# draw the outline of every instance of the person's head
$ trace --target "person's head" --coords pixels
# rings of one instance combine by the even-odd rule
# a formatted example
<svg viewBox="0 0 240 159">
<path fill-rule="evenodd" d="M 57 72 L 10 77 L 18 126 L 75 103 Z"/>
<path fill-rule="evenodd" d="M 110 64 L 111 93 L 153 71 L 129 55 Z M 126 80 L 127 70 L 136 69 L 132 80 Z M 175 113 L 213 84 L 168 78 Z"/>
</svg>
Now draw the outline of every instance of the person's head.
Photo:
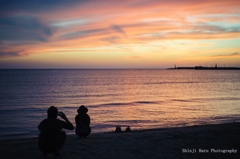
<svg viewBox="0 0 240 159">
<path fill-rule="evenodd" d="M 79 114 L 86 114 L 88 112 L 88 108 L 87 108 L 83 105 L 81 105 L 77 111 Z"/>
<path fill-rule="evenodd" d="M 58 110 L 56 107 L 52 106 L 48 109 L 47 114 L 48 114 L 48 118 L 57 118 Z"/>
</svg>

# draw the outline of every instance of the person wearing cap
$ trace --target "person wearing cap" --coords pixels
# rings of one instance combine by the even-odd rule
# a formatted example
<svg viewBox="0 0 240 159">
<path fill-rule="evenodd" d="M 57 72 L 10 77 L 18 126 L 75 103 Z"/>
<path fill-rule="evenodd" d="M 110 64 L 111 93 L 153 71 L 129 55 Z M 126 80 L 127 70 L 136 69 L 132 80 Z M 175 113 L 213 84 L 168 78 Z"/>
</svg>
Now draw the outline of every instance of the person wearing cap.
<svg viewBox="0 0 240 159">
<path fill-rule="evenodd" d="M 72 123 L 71 123 L 63 112 L 58 112 L 58 110 L 56 107 L 52 106 L 48 109 L 47 113 L 48 115 L 47 119 L 45 119 L 39 124 L 38 128 L 40 131 L 38 142 L 39 148 L 42 152 L 43 153 L 42 158 L 46 158 L 48 153 L 54 153 L 55 155 L 55 157 L 61 157 L 62 155 L 59 151 L 63 145 L 65 141 L 66 137 L 66 132 L 61 130 L 64 128 L 70 130 L 74 130 L 74 127 Z M 57 119 L 58 114 L 63 120 L 61 120 Z"/>
<path fill-rule="evenodd" d="M 90 122 L 90 118 L 88 114 L 87 115 L 88 109 L 89 108 L 87 108 L 83 105 L 81 105 L 78 109 L 77 111 L 78 113 L 76 117 L 75 118 L 76 126 L 75 133 L 80 137 L 86 137 L 91 133 Z"/>
</svg>

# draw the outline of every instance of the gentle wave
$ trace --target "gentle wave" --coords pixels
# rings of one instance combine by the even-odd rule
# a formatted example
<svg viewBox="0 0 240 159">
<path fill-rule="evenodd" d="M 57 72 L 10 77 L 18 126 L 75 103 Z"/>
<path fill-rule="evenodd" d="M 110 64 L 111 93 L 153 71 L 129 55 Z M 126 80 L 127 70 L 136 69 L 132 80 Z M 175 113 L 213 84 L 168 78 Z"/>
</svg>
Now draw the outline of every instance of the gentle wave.
<svg viewBox="0 0 240 159">
<path fill-rule="evenodd" d="M 162 101 L 154 101 L 156 102 L 148 101 L 137 101 L 133 102 L 129 102 L 123 103 L 125 102 L 121 103 L 109 103 L 94 105 L 89 105 L 89 107 L 94 108 L 103 107 L 107 106 L 108 107 L 113 106 L 111 107 L 118 106 L 132 106 L 138 104 L 157 104 L 161 102 Z"/>
<path fill-rule="evenodd" d="M 190 81 L 188 82 L 157 82 L 143 83 L 146 84 L 154 84 L 158 85 L 161 84 L 159 85 L 164 84 L 191 84 L 200 83 L 198 82 L 194 82 Z"/>
<path fill-rule="evenodd" d="M 198 98 L 184 99 L 171 99 L 171 101 L 178 102 L 199 102 L 214 101 L 226 101 L 224 100 L 229 101 L 236 101 L 240 100 L 240 98 L 236 97 L 218 97 L 212 98 L 208 97 L 210 98 Z"/>
<path fill-rule="evenodd" d="M 194 102 L 192 100 L 188 100 L 178 99 L 172 99 L 171 101 L 184 102 Z"/>
</svg>

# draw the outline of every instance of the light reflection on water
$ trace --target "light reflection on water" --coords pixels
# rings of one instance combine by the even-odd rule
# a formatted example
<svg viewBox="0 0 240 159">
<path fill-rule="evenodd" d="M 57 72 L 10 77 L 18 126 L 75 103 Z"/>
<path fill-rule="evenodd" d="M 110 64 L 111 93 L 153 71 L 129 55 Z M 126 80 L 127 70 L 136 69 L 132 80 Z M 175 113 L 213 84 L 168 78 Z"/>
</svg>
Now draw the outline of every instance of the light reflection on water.
<svg viewBox="0 0 240 159">
<path fill-rule="evenodd" d="M 240 97 L 239 98 L 240 86 L 240 71 L 200 70 L 100 70 L 1 70 L 0 88 L 0 111 L 1 115 L 0 132 L 0 138 L 6 138 L 10 135 L 15 135 L 15 137 L 26 136 L 37 136 L 38 132 L 37 127 L 40 121 L 46 117 L 47 108 L 52 105 L 56 106 L 68 116 L 70 120 L 74 123 L 77 108 L 83 104 L 88 107 L 91 120 L 92 132 L 100 132 L 113 131 L 116 125 L 129 125 L 134 129 L 141 129 L 192 125 L 197 124 L 218 123 L 239 121 Z"/>
</svg>

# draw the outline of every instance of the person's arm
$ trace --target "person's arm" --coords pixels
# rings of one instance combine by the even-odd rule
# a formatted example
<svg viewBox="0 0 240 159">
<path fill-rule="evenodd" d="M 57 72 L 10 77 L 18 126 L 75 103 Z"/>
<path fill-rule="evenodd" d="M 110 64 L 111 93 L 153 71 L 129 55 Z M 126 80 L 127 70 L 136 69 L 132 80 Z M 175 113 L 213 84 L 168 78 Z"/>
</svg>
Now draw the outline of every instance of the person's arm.
<svg viewBox="0 0 240 159">
<path fill-rule="evenodd" d="M 90 125 L 90 116 L 87 114 L 86 113 L 87 117 L 87 125 Z"/>
<path fill-rule="evenodd" d="M 78 114 L 75 118 L 75 121 L 77 127 L 78 121 Z"/>
<path fill-rule="evenodd" d="M 64 124 L 64 128 L 68 129 L 69 130 L 73 130 L 74 128 L 73 124 L 70 122 L 64 113 L 61 113 L 59 116 L 63 119 L 64 119 L 66 124 Z"/>
<path fill-rule="evenodd" d="M 42 128 L 42 121 L 38 126 L 38 130 L 41 130 Z"/>
</svg>

